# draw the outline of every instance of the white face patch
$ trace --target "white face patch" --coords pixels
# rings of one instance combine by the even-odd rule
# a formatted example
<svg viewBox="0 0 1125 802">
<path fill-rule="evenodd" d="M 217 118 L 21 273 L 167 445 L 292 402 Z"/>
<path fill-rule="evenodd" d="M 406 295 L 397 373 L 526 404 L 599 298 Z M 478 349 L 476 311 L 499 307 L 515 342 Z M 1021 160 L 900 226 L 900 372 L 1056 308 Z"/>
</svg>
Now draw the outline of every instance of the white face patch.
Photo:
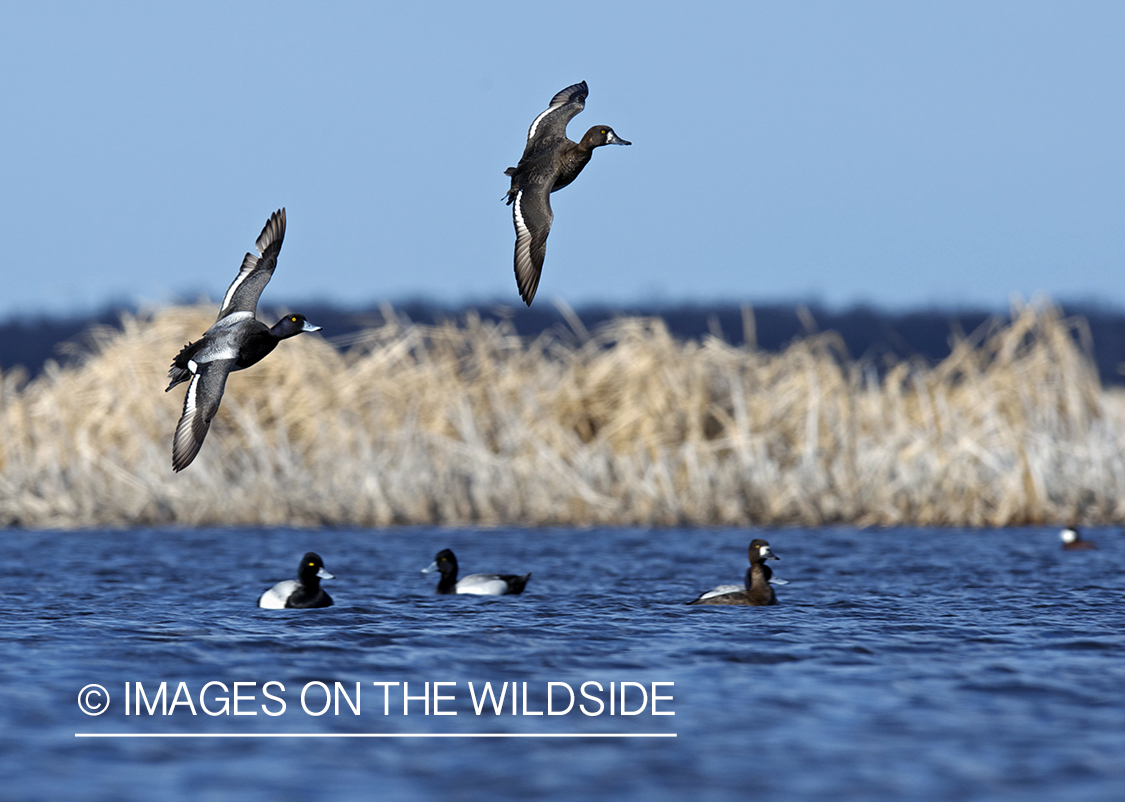
<svg viewBox="0 0 1125 802">
<path fill-rule="evenodd" d="M 760 556 L 764 557 L 771 554 L 770 548 L 767 544 L 759 547 L 759 552 Z"/>
<path fill-rule="evenodd" d="M 193 360 L 189 359 L 187 366 L 189 371 L 193 374 L 197 373 L 198 369 L 198 364 Z"/>
</svg>

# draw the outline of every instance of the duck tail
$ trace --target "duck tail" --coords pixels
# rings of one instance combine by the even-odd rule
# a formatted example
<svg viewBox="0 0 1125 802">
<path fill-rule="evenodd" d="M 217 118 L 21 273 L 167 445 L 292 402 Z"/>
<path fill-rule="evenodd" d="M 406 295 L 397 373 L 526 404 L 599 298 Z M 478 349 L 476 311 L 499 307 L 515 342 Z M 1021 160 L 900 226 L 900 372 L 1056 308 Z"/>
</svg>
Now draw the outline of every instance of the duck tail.
<svg viewBox="0 0 1125 802">
<path fill-rule="evenodd" d="M 503 198 L 506 205 L 511 205 L 514 201 L 519 188 L 518 183 L 516 179 L 518 167 L 510 167 L 505 170 L 504 174 L 513 178 L 512 186 Z"/>
</svg>

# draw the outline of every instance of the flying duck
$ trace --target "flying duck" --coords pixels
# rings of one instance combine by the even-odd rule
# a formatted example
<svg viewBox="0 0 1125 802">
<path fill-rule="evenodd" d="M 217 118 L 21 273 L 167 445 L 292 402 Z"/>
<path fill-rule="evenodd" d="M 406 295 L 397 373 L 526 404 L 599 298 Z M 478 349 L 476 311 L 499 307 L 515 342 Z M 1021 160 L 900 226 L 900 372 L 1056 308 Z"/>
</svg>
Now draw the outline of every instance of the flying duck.
<svg viewBox="0 0 1125 802">
<path fill-rule="evenodd" d="M 288 314 L 271 328 L 255 318 L 256 307 L 261 293 L 273 274 L 285 234 L 286 216 L 283 207 L 270 216 L 256 242 L 259 257 L 247 253 L 237 276 L 225 294 L 217 320 L 200 339 L 185 346 L 175 358 L 169 371 L 170 382 L 166 392 L 182 382 L 190 380 L 181 417 L 174 434 L 172 466 L 177 473 L 187 467 L 197 455 L 220 404 L 228 374 L 254 365 L 271 352 L 280 340 L 305 332 L 319 331 L 320 327 L 311 324 L 300 314 Z"/>
<path fill-rule="evenodd" d="M 545 254 L 545 245 L 553 219 L 549 198 L 550 193 L 569 185 L 589 162 L 594 148 L 608 144 L 627 145 L 632 143 L 619 137 L 608 125 L 591 126 L 577 144 L 566 137 L 567 123 L 583 109 L 589 91 L 584 81 L 563 89 L 552 98 L 548 108 L 536 117 L 529 128 L 525 150 L 517 166 L 506 169 L 505 174 L 511 177 L 511 187 L 506 196 L 506 204 L 513 206 L 513 218 L 516 235 L 514 266 L 517 285 L 523 300 L 530 306 L 537 290 Z"/>
</svg>

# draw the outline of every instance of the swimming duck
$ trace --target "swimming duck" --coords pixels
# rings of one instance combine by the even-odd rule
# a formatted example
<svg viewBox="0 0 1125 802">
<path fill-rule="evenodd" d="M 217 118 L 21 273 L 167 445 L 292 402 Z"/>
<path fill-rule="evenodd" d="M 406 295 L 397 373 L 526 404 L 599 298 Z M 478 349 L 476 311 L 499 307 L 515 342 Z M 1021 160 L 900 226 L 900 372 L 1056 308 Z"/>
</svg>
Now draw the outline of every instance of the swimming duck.
<svg viewBox="0 0 1125 802">
<path fill-rule="evenodd" d="M 513 218 L 516 234 L 514 265 L 517 284 L 522 298 L 529 307 L 537 290 L 545 254 L 545 244 L 553 219 L 549 198 L 550 193 L 569 185 L 589 162 L 594 148 L 608 144 L 627 145 L 632 143 L 619 137 L 609 126 L 599 125 L 591 127 L 577 144 L 566 137 L 566 127 L 569 121 L 583 109 L 588 90 L 584 81 L 563 89 L 552 98 L 548 108 L 536 117 L 529 128 L 526 146 L 518 165 L 507 169 L 504 174 L 511 177 L 511 187 L 506 196 L 506 204 L 513 206 Z"/>
<path fill-rule="evenodd" d="M 722 585 L 702 594 L 696 599 L 686 604 L 765 606 L 777 604 L 775 593 L 769 582 L 772 575 L 771 569 L 764 564 L 767 559 L 781 559 L 771 551 L 768 542 L 757 537 L 749 544 L 749 554 L 750 568 L 746 571 L 745 586 L 731 585 Z"/>
<path fill-rule="evenodd" d="M 285 580 L 263 593 L 258 602 L 260 608 L 274 609 L 297 608 L 318 608 L 332 606 L 333 600 L 320 586 L 320 579 L 331 579 L 335 577 L 324 569 L 321 557 L 316 552 L 308 552 L 303 557 L 299 566 L 297 580 Z"/>
<path fill-rule="evenodd" d="M 1068 526 L 1059 532 L 1063 550 L 1085 550 L 1097 548 L 1096 542 L 1084 539 L 1076 526 Z"/>
<path fill-rule="evenodd" d="M 220 404 L 228 374 L 254 365 L 271 352 L 281 340 L 306 332 L 320 331 L 320 327 L 310 324 L 302 314 L 289 314 L 270 328 L 255 318 L 256 307 L 261 293 L 273 274 L 285 233 L 286 219 L 284 207 L 270 216 L 256 242 L 258 258 L 247 252 L 239 273 L 225 294 L 217 320 L 200 339 L 185 346 L 175 358 L 169 371 L 170 383 L 165 392 L 190 379 L 181 418 L 176 429 L 173 445 L 173 468 L 177 473 L 187 467 L 197 455 Z"/>
<path fill-rule="evenodd" d="M 456 558 L 450 549 L 444 549 L 435 556 L 434 562 L 421 572 L 425 573 L 440 572 L 441 578 L 436 589 L 438 594 L 509 595 L 521 594 L 530 576 L 530 572 L 524 575 L 472 574 L 457 580 L 458 566 Z"/>
</svg>

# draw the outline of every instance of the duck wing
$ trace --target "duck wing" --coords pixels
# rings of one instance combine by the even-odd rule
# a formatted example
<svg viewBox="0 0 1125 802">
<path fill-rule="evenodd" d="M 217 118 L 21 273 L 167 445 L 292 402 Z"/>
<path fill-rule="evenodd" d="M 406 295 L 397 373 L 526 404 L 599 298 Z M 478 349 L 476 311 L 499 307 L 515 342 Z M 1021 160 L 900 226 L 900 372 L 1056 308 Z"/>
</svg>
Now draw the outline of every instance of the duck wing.
<svg viewBox="0 0 1125 802">
<path fill-rule="evenodd" d="M 695 600 L 686 604 L 693 604 L 700 603 L 704 600 L 716 597 L 737 593 L 741 593 L 745 591 L 745 586 L 741 585 L 727 584 L 729 585 L 720 585 L 699 595 Z"/>
<path fill-rule="evenodd" d="M 261 294 L 273 274 L 285 234 L 286 220 L 285 208 L 281 208 L 270 216 L 256 242 L 256 247 L 260 255 L 256 257 L 248 252 L 245 257 L 239 273 L 228 289 L 222 302 L 218 319 L 222 319 L 229 314 L 240 311 L 254 313 Z"/>
<path fill-rule="evenodd" d="M 236 358 L 213 360 L 196 364 L 187 390 L 182 414 L 174 435 L 172 464 L 174 471 L 178 472 L 189 466 L 198 453 L 209 429 L 210 423 L 218 410 L 228 376 L 235 364 Z"/>
<path fill-rule="evenodd" d="M 518 288 L 525 303 L 530 306 L 537 290 L 545 257 L 545 245 L 553 219 L 549 198 L 549 189 L 547 184 L 538 183 L 520 187 L 515 193 L 513 205 L 513 219 L 516 235 L 514 258 L 514 270 Z"/>
<path fill-rule="evenodd" d="M 588 91 L 586 82 L 582 81 L 558 92 L 552 99 L 547 109 L 538 115 L 530 125 L 524 155 L 521 161 L 529 157 L 537 148 L 539 144 L 556 138 L 564 138 L 567 125 L 572 118 L 583 110 Z"/>
</svg>

